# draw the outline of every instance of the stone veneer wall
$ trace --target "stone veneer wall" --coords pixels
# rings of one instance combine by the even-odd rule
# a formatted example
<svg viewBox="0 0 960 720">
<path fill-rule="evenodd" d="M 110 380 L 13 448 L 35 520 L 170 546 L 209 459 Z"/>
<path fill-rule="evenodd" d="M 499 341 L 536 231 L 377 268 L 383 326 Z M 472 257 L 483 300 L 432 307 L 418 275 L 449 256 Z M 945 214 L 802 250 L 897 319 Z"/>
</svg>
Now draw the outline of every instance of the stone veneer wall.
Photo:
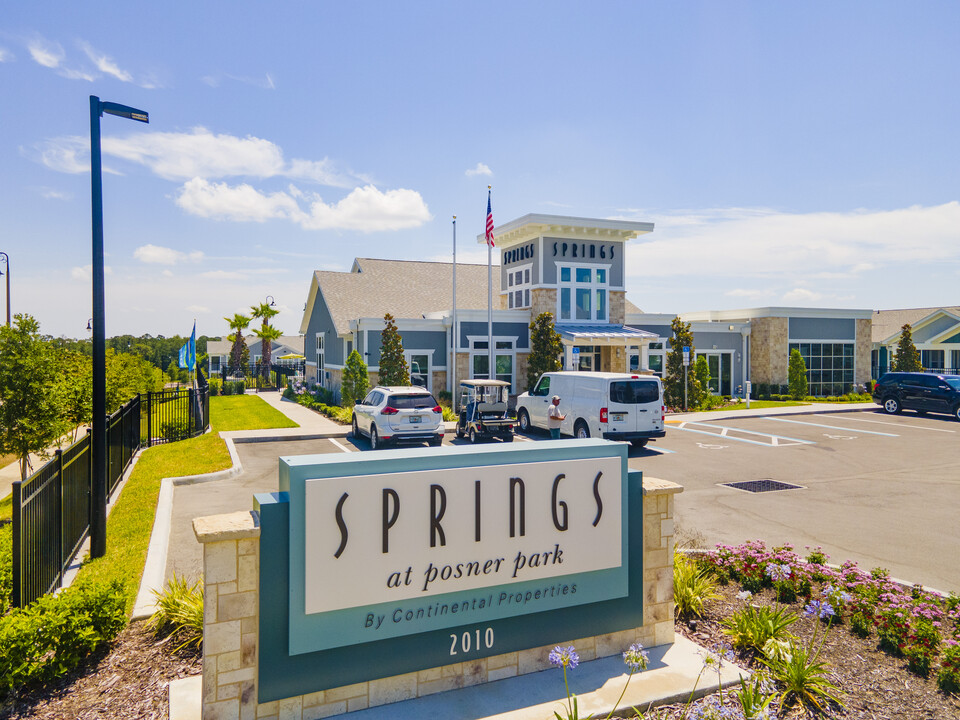
<svg viewBox="0 0 960 720">
<path fill-rule="evenodd" d="M 550 312 L 556 320 L 557 309 L 557 292 L 555 288 L 536 288 L 531 291 L 531 322 L 540 314 L 544 312 Z"/>
<path fill-rule="evenodd" d="M 872 359 L 871 355 L 872 345 L 872 319 L 856 319 L 855 374 L 854 383 L 864 384 L 871 380 L 871 369 Z"/>
<path fill-rule="evenodd" d="M 621 291 L 609 291 L 609 322 L 612 324 L 623 324 L 625 321 L 625 292 Z"/>
<path fill-rule="evenodd" d="M 785 317 L 765 317 L 751 319 L 750 358 L 750 377 L 753 384 L 764 383 L 786 384 L 788 380 L 789 340 L 789 319 Z"/>
<path fill-rule="evenodd" d="M 643 478 L 644 566 L 644 622 L 642 627 L 604 635 L 578 639 L 560 638 L 551 645 L 379 679 L 261 704 L 257 702 L 257 663 L 259 616 L 259 519 L 255 512 L 242 512 L 194 519 L 194 533 L 203 546 L 205 604 L 204 609 L 202 720 L 311 720 L 548 669 L 547 655 L 555 644 L 573 644 L 584 661 L 619 654 L 635 641 L 650 647 L 674 642 L 673 602 L 674 495 L 682 490 L 680 485 L 653 478 Z"/>
</svg>

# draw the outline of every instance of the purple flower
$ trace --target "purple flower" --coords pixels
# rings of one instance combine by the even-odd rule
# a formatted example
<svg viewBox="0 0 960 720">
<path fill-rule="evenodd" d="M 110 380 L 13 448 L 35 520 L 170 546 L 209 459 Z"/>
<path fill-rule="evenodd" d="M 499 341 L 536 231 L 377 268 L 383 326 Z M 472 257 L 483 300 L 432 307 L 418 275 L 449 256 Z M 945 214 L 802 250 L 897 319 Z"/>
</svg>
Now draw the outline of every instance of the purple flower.
<svg viewBox="0 0 960 720">
<path fill-rule="evenodd" d="M 633 672 L 645 670 L 648 664 L 649 656 L 640 643 L 634 643 L 623 654 L 623 658 L 625 663 Z"/>
<path fill-rule="evenodd" d="M 579 656 L 576 652 L 574 646 L 564 648 L 557 646 L 552 650 L 548 656 L 549 662 L 560 667 L 574 669 L 579 665 Z"/>
<path fill-rule="evenodd" d="M 805 607 L 803 612 L 807 617 L 817 616 L 821 619 L 828 619 L 836 614 L 834 609 L 829 602 L 817 600 L 813 600 Z"/>
<path fill-rule="evenodd" d="M 780 582 L 789 579 L 792 569 L 790 565 L 785 563 L 781 564 L 772 563 L 766 567 L 766 574 L 774 582 Z"/>
</svg>

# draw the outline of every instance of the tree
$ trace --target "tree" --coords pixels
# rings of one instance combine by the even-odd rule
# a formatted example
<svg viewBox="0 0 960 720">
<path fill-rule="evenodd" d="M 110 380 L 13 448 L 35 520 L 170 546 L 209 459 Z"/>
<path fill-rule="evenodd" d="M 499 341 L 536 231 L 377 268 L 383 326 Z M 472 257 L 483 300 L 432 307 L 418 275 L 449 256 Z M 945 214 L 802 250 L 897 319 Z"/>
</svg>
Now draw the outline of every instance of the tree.
<svg viewBox="0 0 960 720">
<path fill-rule="evenodd" d="M 106 352 L 106 409 L 109 414 L 114 412 L 136 395 L 163 390 L 167 375 L 151 363 L 139 356 L 127 353 L 117 353 L 110 348 Z"/>
<path fill-rule="evenodd" d="M 563 351 L 561 336 L 556 332 L 553 315 L 549 312 L 542 312 L 530 324 L 529 328 L 531 332 L 530 337 L 531 351 L 528 359 L 527 372 L 527 391 L 531 390 L 536 382 L 543 373 L 560 370 L 561 366 L 560 357 Z"/>
<path fill-rule="evenodd" d="M 788 379 L 790 396 L 795 400 L 802 400 L 808 393 L 807 367 L 801 353 L 798 349 L 794 348 L 790 353 L 788 369 Z"/>
<path fill-rule="evenodd" d="M 902 325 L 900 340 L 899 339 L 893 370 L 901 372 L 922 372 L 923 368 L 920 358 L 920 354 L 915 346 L 912 337 L 912 329 L 910 323 Z"/>
<path fill-rule="evenodd" d="M 252 318 L 237 312 L 232 319 L 227 317 L 223 318 L 229 323 L 230 328 L 234 331 L 228 338 L 232 343 L 229 367 L 230 373 L 234 375 L 244 374 L 249 363 L 249 350 L 244 339 L 243 332 L 250 324 Z"/>
<path fill-rule="evenodd" d="M 701 396 L 698 405 L 702 403 L 710 393 L 710 367 L 705 355 L 698 355 L 694 364 L 693 369 L 693 373 L 699 383 L 701 391 Z"/>
<path fill-rule="evenodd" d="M 403 351 L 402 341 L 392 315 L 388 313 L 384 317 L 385 327 L 381 334 L 381 353 L 379 367 L 379 384 L 386 386 L 406 386 L 410 385 L 409 369 Z"/>
<path fill-rule="evenodd" d="M 92 418 L 92 362 L 90 356 L 83 353 L 66 350 L 61 350 L 57 352 L 60 362 L 64 396 L 64 416 L 68 426 L 73 427 L 73 441 L 76 441 L 77 433 L 79 426 L 89 423 Z"/>
<path fill-rule="evenodd" d="M 19 458 L 21 479 L 26 479 L 31 468 L 29 457 L 31 453 L 45 455 L 46 449 L 55 443 L 67 429 L 64 417 L 63 385 L 55 351 L 39 334 L 39 324 L 31 315 L 16 314 L 13 325 L 0 327 L 0 453 L 14 455 Z"/>
<path fill-rule="evenodd" d="M 265 382 L 269 381 L 272 351 L 271 342 L 282 336 L 282 332 L 276 328 L 269 325 L 269 320 L 280 312 L 265 302 L 251 307 L 252 319 L 262 319 L 261 330 L 253 330 L 254 334 L 261 340 L 262 372 Z"/>
<path fill-rule="evenodd" d="M 357 401 L 365 397 L 369 386 L 369 380 L 368 369 L 359 352 L 355 348 L 349 355 L 345 364 L 341 388 L 341 406 L 348 407 L 354 405 Z"/>
<path fill-rule="evenodd" d="M 679 317 L 675 317 L 672 322 L 671 350 L 667 357 L 664 384 L 666 404 L 671 407 L 680 408 L 684 406 L 684 386 L 683 347 L 690 347 L 691 358 L 695 353 L 690 323 L 683 323 Z M 699 406 L 702 394 L 702 389 L 695 373 L 688 368 L 687 377 L 687 399 L 689 408 Z"/>
</svg>

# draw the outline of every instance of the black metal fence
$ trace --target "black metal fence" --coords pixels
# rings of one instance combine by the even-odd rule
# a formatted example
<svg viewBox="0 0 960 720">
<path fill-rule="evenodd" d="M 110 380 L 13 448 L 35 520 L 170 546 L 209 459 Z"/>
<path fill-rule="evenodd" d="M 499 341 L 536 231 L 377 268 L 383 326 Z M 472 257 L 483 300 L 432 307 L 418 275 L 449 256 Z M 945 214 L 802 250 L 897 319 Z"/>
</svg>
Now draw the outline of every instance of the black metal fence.
<svg viewBox="0 0 960 720">
<path fill-rule="evenodd" d="M 13 532 L 12 536 L 13 572 L 12 605 L 21 607 L 62 586 L 64 574 L 89 533 L 91 508 L 92 468 L 91 437 L 89 432 L 66 449 L 57 451 L 52 459 L 25 480 L 13 482 Z M 165 391 L 135 397 L 109 417 L 107 425 L 107 494 L 112 495 L 139 447 L 193 437 L 203 433 L 209 425 L 209 392 L 203 380 L 197 390 Z"/>
</svg>

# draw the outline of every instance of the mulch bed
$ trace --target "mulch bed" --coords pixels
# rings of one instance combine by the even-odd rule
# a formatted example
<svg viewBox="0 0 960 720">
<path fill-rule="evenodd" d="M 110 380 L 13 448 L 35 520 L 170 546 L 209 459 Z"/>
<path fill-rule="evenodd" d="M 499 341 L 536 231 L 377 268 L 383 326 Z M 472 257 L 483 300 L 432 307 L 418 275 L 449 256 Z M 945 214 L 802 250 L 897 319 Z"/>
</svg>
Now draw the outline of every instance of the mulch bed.
<svg viewBox="0 0 960 720">
<path fill-rule="evenodd" d="M 931 671 L 929 678 L 922 678 L 909 671 L 905 659 L 894 657 L 878 649 L 877 635 L 861 639 L 850 632 L 848 624 L 830 626 L 820 658 L 829 663 L 832 673 L 831 680 L 841 689 L 845 708 L 835 708 L 833 717 L 879 720 L 922 720 L 960 718 L 960 697 L 944 694 L 936 685 L 935 671 Z M 730 640 L 722 633 L 720 622 L 744 604 L 735 597 L 740 588 L 734 584 L 718 588 L 721 598 L 707 603 L 703 618 L 691 623 L 678 622 L 676 628 L 679 633 L 705 647 L 710 647 Z M 818 621 L 802 615 L 803 604 L 793 604 L 790 608 L 802 617 L 791 628 L 791 632 L 807 643 Z M 750 653 L 739 652 L 736 661 L 738 665 L 752 669 L 759 667 Z M 773 591 L 767 590 L 761 595 L 755 595 L 749 602 L 773 604 Z M 802 718 L 805 714 L 798 708 L 777 713 L 779 718 Z M 818 643 L 826 625 L 821 623 L 818 632 Z"/>
<path fill-rule="evenodd" d="M 181 651 L 175 655 L 171 650 L 175 641 L 158 639 L 144 627 L 145 623 L 137 622 L 122 631 L 110 648 L 97 654 L 72 673 L 55 684 L 5 698 L 0 705 L 0 718 L 52 720 L 76 719 L 81 720 L 164 720 L 169 717 L 168 686 L 172 680 L 201 673 L 201 656 L 198 652 Z"/>
<path fill-rule="evenodd" d="M 54 720 L 73 718 L 80 720 L 165 720 L 168 716 L 168 685 L 172 680 L 201 673 L 200 654 L 188 652 L 171 653 L 175 641 L 157 639 L 140 623 L 134 623 L 120 634 L 110 649 L 95 656 L 73 673 L 54 685 L 8 697 L 0 705 L 0 718 Z M 942 693 L 937 687 L 935 679 L 918 677 L 907 669 L 905 660 L 893 657 L 877 649 L 877 636 L 861 639 L 851 634 L 847 625 L 836 625 L 830 628 L 821 656 L 832 668 L 832 680 L 841 688 L 846 707 L 835 710 L 834 717 L 879 720 L 923 720 L 960 718 L 960 698 Z M 719 622 L 743 604 L 735 596 L 739 588 L 732 584 L 720 588 L 721 599 L 708 603 L 703 618 L 691 623 L 677 622 L 677 632 L 708 648 L 726 640 Z M 811 636 L 815 621 L 804 617 L 791 628 L 795 634 L 806 641 Z M 744 667 L 757 667 L 749 653 L 739 653 L 736 663 Z M 779 718 L 799 718 L 804 716 L 798 707 L 778 714 Z M 750 602 L 772 602 L 771 590 L 755 597 Z M 669 706 L 661 709 L 681 711 L 683 706 Z"/>
</svg>

